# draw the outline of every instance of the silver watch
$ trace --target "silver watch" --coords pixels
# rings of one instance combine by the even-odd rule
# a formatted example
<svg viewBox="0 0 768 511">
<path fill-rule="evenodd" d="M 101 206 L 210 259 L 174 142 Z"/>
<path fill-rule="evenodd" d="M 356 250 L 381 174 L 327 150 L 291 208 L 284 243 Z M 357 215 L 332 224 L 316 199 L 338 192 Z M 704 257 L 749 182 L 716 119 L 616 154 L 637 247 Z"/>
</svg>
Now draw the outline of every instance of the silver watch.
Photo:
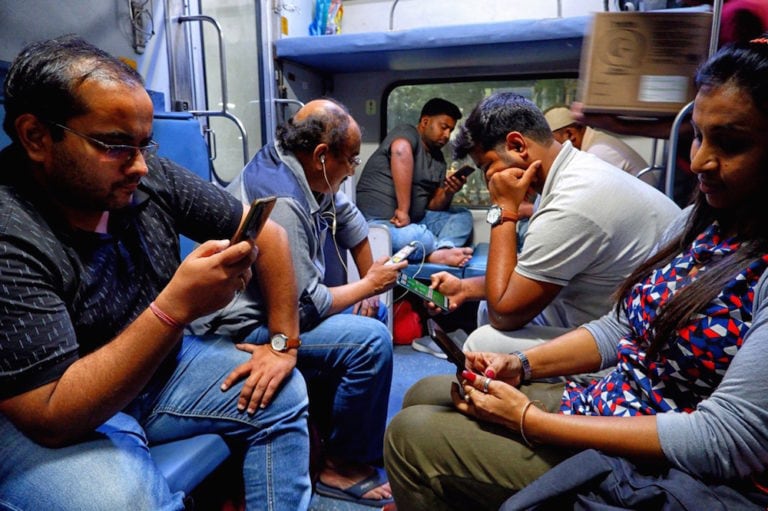
<svg viewBox="0 0 768 511">
<path fill-rule="evenodd" d="M 290 338 L 285 335 L 281 333 L 276 333 L 271 337 L 270 342 L 272 349 L 279 352 L 284 352 L 290 349 L 296 349 L 301 346 L 301 342 L 299 338 Z"/>
<path fill-rule="evenodd" d="M 492 226 L 500 225 L 500 224 L 506 221 L 511 221 L 516 222 L 519 218 L 517 214 L 507 210 L 505 210 L 498 205 L 492 205 L 489 209 L 486 216 L 486 222 Z"/>
</svg>

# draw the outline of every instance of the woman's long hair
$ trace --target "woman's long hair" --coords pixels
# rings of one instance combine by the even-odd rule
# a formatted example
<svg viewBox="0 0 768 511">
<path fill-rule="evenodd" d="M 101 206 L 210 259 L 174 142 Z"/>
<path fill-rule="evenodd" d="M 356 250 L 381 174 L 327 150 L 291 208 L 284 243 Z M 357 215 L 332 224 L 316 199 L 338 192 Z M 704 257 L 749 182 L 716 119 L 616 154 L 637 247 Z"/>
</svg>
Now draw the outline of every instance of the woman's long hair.
<svg viewBox="0 0 768 511">
<path fill-rule="evenodd" d="M 663 247 L 654 255 L 634 271 L 622 284 L 616 294 L 620 307 L 616 310 L 620 314 L 625 311 L 627 299 L 635 285 L 649 276 L 653 270 L 667 264 L 711 224 L 717 220 L 727 232 L 734 232 L 742 242 L 739 248 L 729 256 L 713 263 L 692 283 L 676 293 L 659 311 L 652 325 L 648 353 L 650 357 L 656 354 L 666 342 L 676 336 L 676 331 L 685 326 L 692 316 L 705 307 L 721 292 L 725 284 L 750 263 L 768 251 L 768 209 L 764 203 L 768 192 L 768 176 L 756 185 L 762 193 L 755 194 L 752 201 L 728 210 L 716 209 L 708 204 L 702 192 L 698 188 L 693 197 L 693 207 L 682 233 Z M 758 115 L 768 116 L 768 38 L 753 41 L 745 45 L 725 47 L 708 60 L 698 71 L 696 77 L 697 90 L 727 85 L 739 87 L 750 95 L 756 107 Z"/>
</svg>

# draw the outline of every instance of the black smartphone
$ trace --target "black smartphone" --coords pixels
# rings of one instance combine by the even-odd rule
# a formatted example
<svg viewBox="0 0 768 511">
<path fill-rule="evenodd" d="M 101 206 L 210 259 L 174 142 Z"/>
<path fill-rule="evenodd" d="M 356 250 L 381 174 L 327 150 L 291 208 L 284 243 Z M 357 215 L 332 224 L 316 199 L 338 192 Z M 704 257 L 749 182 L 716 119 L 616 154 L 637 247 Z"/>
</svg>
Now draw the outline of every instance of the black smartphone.
<svg viewBox="0 0 768 511">
<path fill-rule="evenodd" d="M 455 364 L 460 371 L 465 369 L 465 354 L 461 349 L 444 331 L 432 318 L 427 320 L 427 326 L 429 335 L 447 356 L 450 361 Z"/>
<path fill-rule="evenodd" d="M 429 286 L 407 275 L 403 271 L 398 274 L 397 284 L 426 300 L 432 302 L 444 311 L 449 311 L 449 301 L 447 297 L 438 291 L 429 287 Z"/>
<path fill-rule="evenodd" d="M 463 166 L 454 173 L 451 175 L 458 177 L 466 177 L 476 170 L 476 167 L 471 165 L 466 165 L 464 166 Z"/>
<path fill-rule="evenodd" d="M 263 227 L 273 208 L 276 200 L 276 196 L 267 197 L 256 199 L 250 204 L 250 209 L 246 217 L 240 225 L 231 240 L 231 246 L 245 240 L 255 239 L 258 235 Z"/>
</svg>

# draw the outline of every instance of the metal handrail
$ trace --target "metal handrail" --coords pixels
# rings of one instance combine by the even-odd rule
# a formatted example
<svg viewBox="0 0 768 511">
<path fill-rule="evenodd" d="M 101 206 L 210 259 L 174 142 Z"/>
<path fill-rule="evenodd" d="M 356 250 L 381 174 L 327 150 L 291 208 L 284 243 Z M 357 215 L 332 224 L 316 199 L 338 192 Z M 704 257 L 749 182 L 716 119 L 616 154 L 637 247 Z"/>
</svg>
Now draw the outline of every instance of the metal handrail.
<svg viewBox="0 0 768 511">
<path fill-rule="evenodd" d="M 217 32 L 219 48 L 219 64 L 220 70 L 222 106 L 221 110 L 190 110 L 189 113 L 196 116 L 215 117 L 224 117 L 234 122 L 241 134 L 243 150 L 243 164 L 245 165 L 249 162 L 248 147 L 248 138 L 246 130 L 243 123 L 235 115 L 228 111 L 228 92 L 225 51 L 224 47 L 221 27 L 215 19 L 209 16 L 203 15 L 178 16 L 179 23 L 194 21 L 207 22 L 212 24 Z M 212 154 L 215 154 L 215 149 L 212 149 Z"/>
<path fill-rule="evenodd" d="M 670 135 L 667 160 L 667 165 L 665 177 L 665 194 L 672 199 L 674 195 L 674 182 L 676 166 L 678 139 L 681 124 L 685 118 L 689 115 L 693 108 L 694 102 L 691 101 L 679 111 L 672 124 L 670 131 Z"/>
<path fill-rule="evenodd" d="M 394 0 L 390 10 L 389 23 L 389 30 L 391 31 L 393 30 L 394 22 L 394 14 L 395 8 L 399 0 Z"/>
</svg>

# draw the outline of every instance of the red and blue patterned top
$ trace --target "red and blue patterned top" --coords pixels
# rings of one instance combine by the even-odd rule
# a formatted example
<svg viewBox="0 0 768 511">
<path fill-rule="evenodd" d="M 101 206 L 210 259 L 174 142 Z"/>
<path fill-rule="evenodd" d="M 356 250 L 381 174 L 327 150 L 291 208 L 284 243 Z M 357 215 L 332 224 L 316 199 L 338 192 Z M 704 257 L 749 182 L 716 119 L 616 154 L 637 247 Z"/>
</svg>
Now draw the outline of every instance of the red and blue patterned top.
<svg viewBox="0 0 768 511">
<path fill-rule="evenodd" d="M 714 222 L 685 250 L 664 267 L 653 271 L 645 280 L 635 286 L 627 299 L 626 314 L 631 331 L 618 342 L 618 363 L 616 369 L 603 378 L 585 386 L 570 381 L 566 386 L 560 410 L 563 414 L 618 416 L 647 415 L 666 412 L 690 412 L 716 389 L 751 325 L 755 286 L 768 265 L 768 254 L 754 261 L 728 281 L 716 298 L 660 349 L 657 356 L 648 359 L 647 350 L 650 345 L 650 329 L 658 311 L 673 295 L 703 273 L 716 262 L 736 250 L 741 245 L 737 238 L 722 239 L 718 223 Z"/>
</svg>

